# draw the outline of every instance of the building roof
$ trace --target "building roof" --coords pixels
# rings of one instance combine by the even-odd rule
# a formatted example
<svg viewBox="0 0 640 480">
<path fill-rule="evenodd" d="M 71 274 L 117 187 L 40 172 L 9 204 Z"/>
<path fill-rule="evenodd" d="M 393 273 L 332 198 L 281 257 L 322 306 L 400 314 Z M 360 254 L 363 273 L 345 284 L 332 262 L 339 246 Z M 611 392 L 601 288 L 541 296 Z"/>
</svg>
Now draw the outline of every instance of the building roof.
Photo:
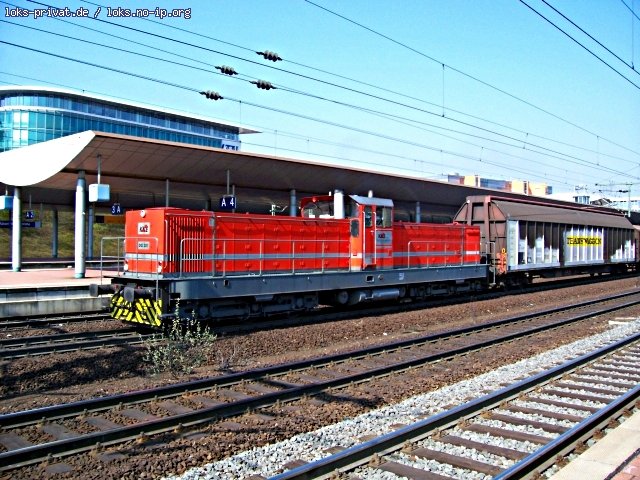
<svg viewBox="0 0 640 480">
<path fill-rule="evenodd" d="M 211 124 L 237 128 L 239 134 L 260 133 L 259 131 L 247 128 L 232 122 L 219 120 L 187 112 L 168 109 L 164 107 L 143 104 L 128 100 L 118 99 L 97 94 L 77 91 L 68 89 L 54 87 L 32 86 L 2 86 L 0 89 L 0 95 L 11 93 L 26 94 L 42 93 L 47 94 L 56 94 L 68 96 L 91 101 L 98 101 L 115 106 L 125 107 L 152 112 L 157 112 L 182 118 L 186 120 L 196 120 Z"/>
</svg>

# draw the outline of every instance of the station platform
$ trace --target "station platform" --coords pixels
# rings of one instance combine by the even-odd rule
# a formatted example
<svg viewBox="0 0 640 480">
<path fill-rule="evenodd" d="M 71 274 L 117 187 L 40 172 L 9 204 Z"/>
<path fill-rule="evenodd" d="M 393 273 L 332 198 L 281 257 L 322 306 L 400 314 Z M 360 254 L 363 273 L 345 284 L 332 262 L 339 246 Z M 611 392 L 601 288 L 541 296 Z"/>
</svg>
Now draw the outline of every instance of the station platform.
<svg viewBox="0 0 640 480">
<path fill-rule="evenodd" d="M 71 267 L 66 268 L 25 268 L 19 272 L 8 270 L 0 270 L 0 318 L 9 318 L 13 316 L 27 316 L 61 314 L 67 314 L 102 310 L 109 298 L 97 298 L 89 296 L 89 285 L 93 283 L 101 284 L 101 270 L 91 269 L 87 270 L 84 278 L 75 278 L 75 270 Z M 111 283 L 107 277 L 102 283 Z"/>
<path fill-rule="evenodd" d="M 556 480 L 640 480 L 640 412 L 636 411 L 632 416 L 607 434 L 577 458 L 572 461 L 550 478 Z"/>
<path fill-rule="evenodd" d="M 19 272 L 14 272 L 10 270 L 0 270 L 0 289 L 33 288 L 41 288 L 77 286 L 87 286 L 92 283 L 100 283 L 100 271 L 92 269 L 87 270 L 84 278 L 74 278 L 75 272 L 73 267 L 66 268 L 26 268 Z"/>
</svg>

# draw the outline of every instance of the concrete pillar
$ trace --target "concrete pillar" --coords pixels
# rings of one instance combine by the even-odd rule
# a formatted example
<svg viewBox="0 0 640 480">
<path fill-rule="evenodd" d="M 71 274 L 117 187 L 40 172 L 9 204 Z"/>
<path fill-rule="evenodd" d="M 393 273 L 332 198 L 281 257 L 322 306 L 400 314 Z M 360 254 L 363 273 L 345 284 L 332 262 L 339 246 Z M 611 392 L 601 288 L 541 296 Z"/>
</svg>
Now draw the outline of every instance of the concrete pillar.
<svg viewBox="0 0 640 480">
<path fill-rule="evenodd" d="M 88 238 L 87 243 L 87 259 L 94 259 L 94 246 L 93 248 L 94 240 L 94 234 L 95 212 L 95 206 L 93 203 L 89 205 L 88 218 L 88 223 L 87 227 L 88 229 L 87 234 Z"/>
<path fill-rule="evenodd" d="M 12 270 L 15 272 L 21 272 L 22 255 L 21 251 L 22 231 L 21 204 L 21 191 L 20 187 L 15 187 L 14 192 L 12 216 Z"/>
<path fill-rule="evenodd" d="M 415 207 L 415 222 L 417 223 L 421 223 L 421 205 L 419 201 L 417 201 Z"/>
<path fill-rule="evenodd" d="M 74 278 L 84 278 L 86 273 L 85 257 L 86 253 L 85 244 L 86 246 L 85 229 L 86 203 L 86 186 L 85 171 L 80 171 L 78 175 L 76 190 L 75 207 L 75 271 Z"/>
<path fill-rule="evenodd" d="M 289 214 L 292 218 L 297 216 L 297 201 L 296 190 L 291 188 L 290 193 L 290 203 Z"/>
<path fill-rule="evenodd" d="M 58 221 L 59 219 L 58 214 L 58 210 L 54 209 L 52 212 L 52 258 L 58 258 L 58 228 L 59 226 Z"/>
</svg>

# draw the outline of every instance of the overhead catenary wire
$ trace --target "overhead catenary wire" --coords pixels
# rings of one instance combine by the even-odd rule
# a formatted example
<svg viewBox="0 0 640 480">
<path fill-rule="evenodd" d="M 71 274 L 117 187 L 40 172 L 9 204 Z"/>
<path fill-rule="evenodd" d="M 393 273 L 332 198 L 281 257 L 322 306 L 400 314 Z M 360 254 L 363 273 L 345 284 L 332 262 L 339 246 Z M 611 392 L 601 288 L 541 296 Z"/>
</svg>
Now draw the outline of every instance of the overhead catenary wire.
<svg viewBox="0 0 640 480">
<path fill-rule="evenodd" d="M 14 25 L 39 31 L 86 43 L 92 44 L 160 61 L 167 62 L 184 67 L 197 69 L 208 73 L 221 74 L 217 72 L 174 61 L 108 45 L 41 29 L 31 26 L 23 25 L 0 19 L 0 22 L 10 23 Z M 585 164 L 591 164 L 593 163 L 561 152 L 534 144 L 528 141 L 516 138 L 466 122 L 454 119 L 457 123 L 505 138 L 512 141 L 525 143 L 531 147 L 537 148 L 540 150 L 530 150 L 542 155 L 545 155 L 544 151 L 550 152 L 554 158 L 557 155 L 563 155 Z M 364 109 L 345 102 L 339 102 L 326 98 L 292 89 L 285 88 L 285 90 L 302 95 L 304 95 L 345 106 L 375 113 L 374 109 Z M 423 124 L 450 132 L 511 146 L 515 146 L 514 145 L 456 130 L 422 122 Z M 206 65 L 214 66 L 203 61 L 161 49 L 139 42 L 133 42 L 133 43 L 155 49 L 163 52 Z M 398 102 L 391 101 L 392 103 L 436 116 L 440 116 L 437 113 L 431 112 Z M 255 84 L 257 82 L 245 79 L 250 77 L 244 76 L 245 80 Z M 108 35 L 125 40 L 124 38 L 108 34 Z M 619 157 L 614 157 L 621 160 L 628 161 Z M 419 121 L 412 119 L 407 120 L 417 122 Z"/>
<path fill-rule="evenodd" d="M 603 59 L 590 49 L 576 39 L 567 32 L 537 10 L 531 6 L 523 0 L 519 0 L 520 2 L 540 17 L 578 45 L 601 62 L 623 79 L 631 85 L 640 91 L 640 85 L 636 84 L 614 67 Z"/>
<path fill-rule="evenodd" d="M 458 134 L 472 137 L 513 147 L 518 147 L 516 145 L 489 138 L 471 134 L 464 132 L 431 124 L 413 119 L 386 114 L 385 118 L 410 122 L 414 124 L 420 124 Z M 579 163 L 594 166 L 591 162 L 544 147 L 526 142 L 531 147 L 537 148 L 540 150 L 529 150 L 540 155 L 546 155 L 553 154 L 552 157 L 559 158 L 558 155 L 566 156 L 565 161 L 569 161 L 573 163 Z M 361 107 L 354 106 L 354 105 L 325 98 L 315 95 L 284 88 L 287 91 L 304 95 L 332 103 L 366 112 L 373 114 L 381 114 L 381 112 Z M 208 73 L 213 73 L 217 75 L 223 75 L 223 74 L 210 70 L 203 69 L 186 64 L 139 53 L 142 56 L 179 65 L 204 71 Z M 40 50 L 23 47 L 33 51 L 45 54 L 50 54 L 54 56 L 68 60 L 87 64 L 96 67 L 101 67 L 97 64 L 56 54 Z M 62 36 L 62 37 L 90 43 L 107 48 L 114 48 L 119 51 L 136 54 L 139 54 L 129 50 L 117 48 L 106 45 L 52 32 L 53 34 Z M 522 140 L 487 130 L 484 130 L 490 133 L 498 135 L 518 143 L 522 142 Z M 598 165 L 597 167 L 612 173 L 622 174 L 623 173 L 606 167 L 602 167 Z M 118 73 L 128 74 L 131 72 L 125 72 L 118 69 L 112 69 L 108 67 L 103 67 Z M 465 140 L 455 139 L 464 143 L 468 143 L 473 146 L 480 147 L 479 145 L 463 141 Z M 25 28 L 30 28 L 46 32 L 46 31 L 29 26 Z M 131 74 L 140 78 L 147 78 L 142 76 L 135 74 Z M 1 19 L 0 22 L 13 23 Z M 505 152 L 499 152 L 507 155 L 511 155 Z M 288 115 L 294 115 L 291 111 Z M 440 132 L 436 134 L 442 135 Z"/>
<path fill-rule="evenodd" d="M 277 67 L 246 59 L 210 48 L 158 34 L 108 21 L 101 18 L 95 18 L 96 21 L 159 38 L 188 46 L 223 55 L 246 62 L 303 78 L 364 95 L 384 101 L 395 103 L 393 101 L 374 95 L 343 86 Z M 539 107 L 527 101 L 494 86 L 445 63 L 435 59 L 413 48 L 392 39 L 371 29 L 316 4 L 308 0 L 304 1 L 318 7 L 342 18 L 413 51 L 441 64 L 452 70 L 513 98 L 557 119 L 569 124 L 587 133 L 597 137 L 623 149 L 640 156 L 640 153 L 600 135 L 598 135 L 578 125 Z M 419 109 L 424 112 L 441 117 L 440 113 Z M 29 2 L 45 6 L 51 5 L 33 0 L 29 0 Z M 449 120 L 464 123 L 462 121 L 447 117 Z M 91 2 L 85 2 L 94 5 L 99 5 L 99 4 Z M 254 51 L 244 47 L 239 47 L 250 51 Z M 528 135 L 530 132 L 520 132 Z"/>
<path fill-rule="evenodd" d="M 362 24 L 318 4 L 310 0 L 303 0 L 307 3 L 338 17 L 361 28 L 366 30 L 373 34 L 385 39 L 414 53 L 440 65 L 444 65 L 451 70 L 491 89 L 507 96 L 543 113 L 574 127 L 595 137 L 599 135 L 577 124 L 532 103 L 520 97 L 494 85 L 466 72 L 463 71 L 429 55 Z M 607 138 L 600 136 L 605 141 L 638 155 L 640 155 L 640 153 L 625 146 L 619 144 Z"/>
<path fill-rule="evenodd" d="M 472 160 L 482 160 L 477 157 L 448 150 L 445 150 L 417 142 L 410 141 L 372 131 L 321 119 L 293 112 L 289 112 L 282 109 L 277 109 L 258 104 L 252 102 L 242 101 L 234 98 L 226 97 L 226 99 L 232 101 L 256 108 L 263 109 L 280 113 L 315 122 L 333 126 L 379 138 L 432 151 L 443 153 L 461 158 Z M 199 93 L 198 89 L 192 87 L 171 82 L 114 68 L 96 64 L 49 52 L 48 54 L 58 58 L 78 62 L 117 73 L 128 75 L 150 81 L 197 93 Z M 0 40 L 0 43 L 6 44 L 32 51 L 43 52 L 36 49 Z M 490 163 L 485 160 L 484 163 Z"/>
<path fill-rule="evenodd" d="M 623 59 L 586 31 L 552 5 L 545 0 L 540 0 L 559 15 L 566 20 L 600 46 L 612 55 L 621 62 L 631 69 L 636 74 L 640 75 L 640 73 L 634 69 L 633 65 L 629 63 Z"/>
<path fill-rule="evenodd" d="M 580 148 L 577 146 L 573 145 L 572 148 Z M 259 63 L 258 64 L 258 65 L 263 66 L 265 66 Z M 435 127 L 438 128 L 443 128 L 441 127 Z M 518 141 L 521 141 L 519 138 Z M 530 136 L 534 136 L 536 135 L 532 135 Z M 459 139 L 456 140 L 460 141 Z M 252 62 L 255 63 L 257 62 Z M 603 152 L 598 152 L 601 153 Z M 447 130 L 446 128 L 445 130 Z M 532 146 L 533 148 L 533 145 Z"/>
<path fill-rule="evenodd" d="M 443 102 L 439 104 L 394 90 L 386 88 L 347 76 L 315 67 L 287 58 L 284 62 L 362 85 L 414 101 L 437 107 L 444 112 L 450 112 L 484 122 L 519 133 L 571 147 L 585 152 L 596 153 L 596 151 L 585 147 L 554 139 L 528 131 L 523 130 L 479 116 L 445 106 Z M 163 27 L 192 35 L 253 53 L 255 49 L 216 38 L 208 35 L 158 21 L 151 18 L 144 18 L 143 20 Z M 92 30 L 102 34 L 122 38 L 115 35 L 70 22 L 60 18 L 55 20 L 64 21 L 78 27 Z M 303 77 L 343 89 L 347 87 L 334 84 L 310 77 Z M 104 7 L 104 5 L 87 0 L 80 0 L 85 3 L 96 6 Z M 624 158 L 612 155 L 602 154 L 611 158 L 626 161 Z M 275 68 L 285 73 L 297 75 L 298 74 L 283 69 Z M 362 91 L 352 90 L 355 94 L 370 95 Z M 442 63 L 443 75 L 446 65 Z M 272 66 L 259 64 L 268 68 Z M 180 56 L 174 52 L 170 54 Z M 616 142 L 610 141 L 614 146 Z M 440 116 L 445 117 L 445 113 Z M 449 115 L 448 119 L 453 119 Z M 626 149 L 634 153 L 633 150 Z"/>
</svg>

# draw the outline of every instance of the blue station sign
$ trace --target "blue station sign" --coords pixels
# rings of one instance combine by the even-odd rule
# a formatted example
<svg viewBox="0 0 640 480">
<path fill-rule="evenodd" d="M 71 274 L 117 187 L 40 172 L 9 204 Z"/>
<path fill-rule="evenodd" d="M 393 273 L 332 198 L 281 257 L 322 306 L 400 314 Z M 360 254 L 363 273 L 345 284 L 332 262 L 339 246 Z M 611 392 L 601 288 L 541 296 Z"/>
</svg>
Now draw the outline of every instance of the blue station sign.
<svg viewBox="0 0 640 480">
<path fill-rule="evenodd" d="M 234 210 L 236 207 L 236 197 L 234 196 L 228 195 L 221 198 L 220 197 L 219 205 L 219 209 L 222 210 Z"/>
</svg>

